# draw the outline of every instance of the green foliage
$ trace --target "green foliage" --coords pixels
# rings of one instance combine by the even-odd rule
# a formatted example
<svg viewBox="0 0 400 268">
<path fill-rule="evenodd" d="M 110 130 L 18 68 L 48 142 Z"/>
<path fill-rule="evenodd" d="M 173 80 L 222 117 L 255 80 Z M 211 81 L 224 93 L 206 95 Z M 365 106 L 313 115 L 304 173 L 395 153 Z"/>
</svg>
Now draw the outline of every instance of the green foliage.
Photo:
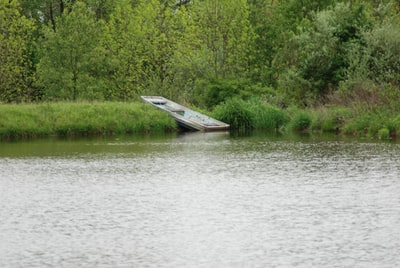
<svg viewBox="0 0 400 268">
<path fill-rule="evenodd" d="M 138 95 L 141 90 L 140 82 L 144 71 L 143 63 L 150 61 L 145 56 L 145 46 L 142 42 L 144 33 L 141 31 L 139 19 L 133 9 L 129 1 L 120 1 L 115 10 L 112 14 L 101 41 L 102 45 L 106 51 L 107 59 L 105 67 L 110 75 L 109 77 L 110 87 L 105 93 L 106 100 L 128 100 Z"/>
<path fill-rule="evenodd" d="M 96 135 L 125 134 L 170 131 L 176 129 L 176 124 L 174 120 L 166 114 L 145 104 L 139 103 L 121 103 L 117 102 L 105 103 L 84 103 L 63 103 L 19 105 L 0 105 L 0 113 L 2 116 L 0 119 L 0 138 L 24 138 L 54 135 L 60 136 L 73 135 Z"/>
<path fill-rule="evenodd" d="M 366 116 L 360 116 L 356 118 L 355 118 L 350 122 L 344 126 L 343 131 L 344 133 L 348 135 L 359 136 L 365 136 L 368 132 L 368 128 L 371 122 L 371 119 L 369 115 L 364 115 Z"/>
<path fill-rule="evenodd" d="M 22 12 L 26 17 L 30 17 L 35 20 L 38 27 L 40 28 L 41 25 L 50 25 L 56 30 L 56 18 L 62 15 L 64 11 L 65 7 L 65 0 L 18 0 L 21 4 Z"/>
<path fill-rule="evenodd" d="M 58 28 L 57 27 L 56 19 L 57 20 L 66 13 L 70 11 L 71 6 L 78 1 L 74 0 L 18 0 L 21 4 L 22 9 L 22 13 L 27 17 L 29 17 L 35 20 L 38 26 L 43 25 L 50 25 L 54 29 Z M 108 20 L 114 9 L 118 1 L 119 0 L 79 0 L 84 3 L 85 3 L 87 7 L 95 13 L 97 19 Z M 135 0 L 130 2 L 136 2 Z"/>
<path fill-rule="evenodd" d="M 213 116 L 218 119 L 229 124 L 232 130 L 246 131 L 252 129 L 254 126 L 254 121 L 253 115 L 248 105 L 245 101 L 237 98 L 232 98 L 234 99 L 229 99 L 225 102 L 215 107 L 213 112 Z"/>
<path fill-rule="evenodd" d="M 251 99 L 247 101 L 236 98 L 231 98 L 216 106 L 213 112 L 213 115 L 220 120 L 226 122 L 231 125 L 231 129 L 235 130 L 246 131 L 253 129 L 277 131 L 289 121 L 288 117 L 283 110 L 271 105 L 265 103 L 259 99 Z"/>
<path fill-rule="evenodd" d="M 394 137 L 398 137 L 400 134 L 400 115 L 398 115 L 392 118 L 388 121 L 387 127 L 390 131 L 390 135 Z"/>
<path fill-rule="evenodd" d="M 33 35 L 35 29 L 33 21 L 20 14 L 20 8 L 17 1 L 0 0 L 0 102 L 13 102 L 30 101 L 33 91 L 32 85 L 33 81 L 33 65 L 31 55 L 32 51 Z"/>
<path fill-rule="evenodd" d="M 174 11 L 174 29 L 175 47 L 170 59 L 168 95 L 175 99 L 187 102 L 192 101 L 193 89 L 197 81 L 203 79 L 210 71 L 207 58 L 207 51 L 205 47 L 205 42 L 201 38 L 200 34 L 201 30 L 199 23 L 193 18 L 194 8 L 181 6 Z"/>
<path fill-rule="evenodd" d="M 282 74 L 279 80 L 279 86 L 278 90 L 286 97 L 284 101 L 284 105 L 288 106 L 293 103 L 302 107 L 307 107 L 312 105 L 315 103 L 316 99 L 315 93 L 312 89 L 312 84 L 301 76 L 296 70 L 288 69 Z"/>
<path fill-rule="evenodd" d="M 298 84 L 295 88 L 294 100 L 300 101 L 305 98 L 309 99 L 322 97 L 327 93 L 337 88 L 339 84 L 344 78 L 345 73 L 349 63 L 347 57 L 348 50 L 355 44 L 363 42 L 361 33 L 364 28 L 369 27 L 370 23 L 365 13 L 363 6 L 355 8 L 347 4 L 340 3 L 331 8 L 317 13 L 309 20 L 304 20 L 302 24 L 302 31 L 292 39 L 287 47 L 290 51 L 285 53 L 280 60 L 290 64 L 286 68 L 286 73 L 280 81 L 281 87 L 291 94 L 291 86 Z"/>
<path fill-rule="evenodd" d="M 109 71 L 112 75 L 110 79 L 112 86 L 106 99 L 121 99 L 125 100 L 134 98 L 141 94 L 152 95 L 161 95 L 172 98 L 181 98 L 183 91 L 188 92 L 195 78 L 199 74 L 203 64 L 200 41 L 197 36 L 198 28 L 195 24 L 193 18 L 185 8 L 174 9 L 167 5 L 161 5 L 158 0 L 148 1 L 143 1 L 133 7 L 131 1 L 125 0 L 118 3 L 114 12 L 110 17 L 103 40 L 103 46 L 107 48 L 109 59 Z"/>
<path fill-rule="evenodd" d="M 56 31 L 49 27 L 44 28 L 44 39 L 42 40 L 41 59 L 38 65 L 38 71 L 39 85 L 43 87 L 46 99 L 55 100 L 64 100 L 95 99 L 100 100 L 104 98 L 104 91 L 107 87 L 103 79 L 105 74 L 102 74 L 103 49 L 98 47 L 103 25 L 95 19 L 94 13 L 89 10 L 84 3 L 77 1 L 73 6 L 71 12 L 57 19 L 58 26 Z"/>
<path fill-rule="evenodd" d="M 387 140 L 390 139 L 390 131 L 389 129 L 385 127 L 386 128 L 383 128 L 379 129 L 378 134 L 378 138 L 383 140 Z"/>
<path fill-rule="evenodd" d="M 240 95 L 240 91 L 244 89 L 243 88 L 239 81 L 235 80 L 223 79 L 212 79 L 208 80 L 202 80 L 198 81 L 195 90 L 195 99 L 197 104 L 203 107 L 211 108 L 232 97 Z"/>
<path fill-rule="evenodd" d="M 66 100 L 134 100 L 140 95 L 162 95 L 184 103 L 192 103 L 208 110 L 232 98 L 239 98 L 247 101 L 255 97 L 282 108 L 293 106 L 310 108 L 330 103 L 349 107 L 355 115 L 378 110 L 383 107 L 392 112 L 399 112 L 400 64 L 400 5 L 395 1 L 379 1 L 287 0 L 241 0 L 237 1 L 221 0 L 182 1 L 136 0 L 0 0 L 0 102 L 10 102 Z M 311 128 L 331 132 L 341 126 L 335 115 L 318 115 Z M 268 124 L 267 114 L 275 112 L 255 103 L 256 117 L 265 119 L 253 122 L 257 128 Z"/>
<path fill-rule="evenodd" d="M 311 129 L 315 130 L 319 130 L 323 132 L 327 132 L 338 133 L 343 127 L 351 118 L 352 114 L 350 109 L 341 107 L 325 107 L 319 109 L 314 112 L 314 119 L 311 125 Z"/>
<path fill-rule="evenodd" d="M 158 94 L 170 97 L 172 96 L 169 94 L 165 94 L 168 90 L 170 86 L 172 77 L 171 68 L 171 59 L 176 49 L 176 42 L 177 33 L 175 30 L 175 22 L 174 11 L 166 5 L 160 4 L 160 1 L 156 0 L 142 1 L 136 8 L 138 18 L 139 18 L 138 22 L 141 27 L 143 36 L 138 41 L 143 43 L 141 45 L 144 50 L 143 70 L 145 75 L 143 81 L 143 86 L 146 90 L 145 93 Z"/>
<path fill-rule="evenodd" d="M 248 104 L 253 115 L 253 128 L 257 129 L 272 130 L 278 130 L 282 127 L 287 123 L 289 119 L 285 112 L 277 107 L 272 105 L 266 104 L 259 99 L 249 99 Z"/>
<path fill-rule="evenodd" d="M 248 70 L 248 65 L 249 55 L 252 45 L 254 34 L 249 19 L 249 12 L 246 0 L 238 0 L 234 1 L 226 0 L 203 0 L 205 1 L 193 3 L 193 9 L 195 16 L 195 20 L 201 29 L 198 33 L 199 38 L 204 42 L 201 48 L 204 51 L 202 56 L 206 57 L 206 62 L 209 67 L 206 71 L 206 77 L 225 78 L 233 75 L 240 76 L 244 72 Z"/>
<path fill-rule="evenodd" d="M 248 100 L 253 97 L 259 97 L 269 95 L 274 93 L 265 88 L 251 82 L 251 80 L 245 79 L 216 79 L 212 78 L 208 79 L 198 80 L 195 86 L 193 99 L 196 105 L 210 109 L 228 99 L 236 97 L 244 100 Z"/>
<path fill-rule="evenodd" d="M 343 128 L 344 133 L 350 135 L 372 138 L 387 139 L 394 137 L 399 133 L 400 127 L 400 123 L 399 116 L 394 116 L 386 111 L 377 111 L 373 112 L 363 113 L 357 116 L 353 117 Z"/>
<path fill-rule="evenodd" d="M 311 115 L 307 112 L 303 110 L 296 110 L 292 116 L 288 126 L 288 130 L 289 129 L 293 131 L 304 131 L 309 129 L 311 125 L 312 121 L 312 119 Z"/>
<path fill-rule="evenodd" d="M 362 81 L 348 81 L 342 85 L 342 88 L 331 97 L 330 101 L 340 106 L 348 107 L 352 112 L 356 116 L 364 114 L 377 113 L 384 111 L 388 114 L 398 114 L 400 111 L 400 91 L 398 88 L 391 85 L 382 85 L 380 86 L 369 80 Z"/>
<path fill-rule="evenodd" d="M 390 22 L 386 22 L 380 26 L 363 33 L 365 41 L 365 43 L 354 47 L 349 53 L 350 63 L 347 74 L 347 79 L 350 81 L 362 81 L 369 80 L 381 85 L 389 84 L 397 87 L 400 86 L 400 25 L 391 21 Z"/>
<path fill-rule="evenodd" d="M 288 0 L 286 1 L 279 1 L 280 3 L 279 9 L 281 14 L 287 19 L 288 23 L 292 24 L 293 29 L 296 29 L 296 26 L 301 23 L 304 18 L 308 19 L 313 16 L 314 13 L 318 11 L 323 10 L 334 4 L 337 1 L 331 0 L 321 0 L 317 1 L 311 0 L 304 0 L 300 1 L 296 0 Z"/>
<path fill-rule="evenodd" d="M 115 8 L 116 5 L 120 2 L 122 1 L 118 0 L 85 0 L 85 2 L 89 8 L 93 10 L 95 12 L 96 16 L 97 19 L 101 19 L 108 20 L 110 16 L 113 12 Z"/>
</svg>

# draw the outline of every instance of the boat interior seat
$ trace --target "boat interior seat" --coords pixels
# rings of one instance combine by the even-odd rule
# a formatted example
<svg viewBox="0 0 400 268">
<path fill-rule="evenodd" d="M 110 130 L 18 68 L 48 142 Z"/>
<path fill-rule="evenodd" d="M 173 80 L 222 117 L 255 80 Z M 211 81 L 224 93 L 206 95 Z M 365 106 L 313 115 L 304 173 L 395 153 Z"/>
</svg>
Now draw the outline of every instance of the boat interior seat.
<svg viewBox="0 0 400 268">
<path fill-rule="evenodd" d="M 185 111 L 181 109 L 172 109 L 174 110 L 170 110 L 173 112 L 183 116 L 185 113 Z"/>
<path fill-rule="evenodd" d="M 165 105 L 166 103 L 166 101 L 160 100 L 152 100 L 152 103 L 156 105 Z"/>
</svg>

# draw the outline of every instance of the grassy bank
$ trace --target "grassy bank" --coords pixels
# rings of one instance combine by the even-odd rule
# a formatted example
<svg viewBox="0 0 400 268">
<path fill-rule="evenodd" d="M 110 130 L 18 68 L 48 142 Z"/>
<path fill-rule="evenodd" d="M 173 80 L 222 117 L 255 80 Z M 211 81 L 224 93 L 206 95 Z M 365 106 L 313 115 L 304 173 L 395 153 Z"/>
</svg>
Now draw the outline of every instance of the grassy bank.
<svg viewBox="0 0 400 268">
<path fill-rule="evenodd" d="M 397 138 L 400 134 L 400 114 L 390 109 L 361 110 L 349 107 L 331 106 L 309 109 L 300 109 L 293 107 L 282 109 L 258 100 L 245 101 L 238 99 L 231 99 L 213 109 L 213 116 L 222 121 L 229 123 L 233 129 L 240 131 L 257 130 L 271 131 L 290 132 L 327 133 L 334 133 L 339 135 L 352 136 L 375 139 L 383 139 L 385 140 Z"/>
<path fill-rule="evenodd" d="M 138 134 L 176 131 L 177 127 L 175 121 L 167 114 L 143 103 L 124 103 L 116 102 L 94 103 L 67 103 L 60 103 L 24 104 L 14 105 L 0 105 L 0 139 L 9 139 L 30 138 L 52 136 L 72 136 Z M 291 107 L 283 109 L 256 99 L 245 101 L 238 99 L 231 99 L 216 107 L 210 115 L 231 125 L 231 129 L 241 131 L 258 130 L 268 132 L 297 132 L 320 133 L 334 133 L 340 135 L 377 139 L 392 139 L 400 136 L 400 114 L 389 110 L 362 111 L 346 107 L 330 106 L 305 110 Z"/>
<path fill-rule="evenodd" d="M 0 138 L 4 139 L 25 138 L 52 136 L 72 136 L 124 134 L 172 131 L 176 129 L 176 122 L 166 114 L 148 105 L 141 103 L 129 103 L 111 102 L 109 103 L 53 103 L 14 105 L 0 105 Z"/>
</svg>

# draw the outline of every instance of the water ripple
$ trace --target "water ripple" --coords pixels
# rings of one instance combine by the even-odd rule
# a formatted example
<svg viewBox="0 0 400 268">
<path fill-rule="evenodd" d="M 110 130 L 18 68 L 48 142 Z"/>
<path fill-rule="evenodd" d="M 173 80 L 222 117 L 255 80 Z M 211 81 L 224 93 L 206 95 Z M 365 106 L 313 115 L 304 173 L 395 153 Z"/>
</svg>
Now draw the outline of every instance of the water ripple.
<svg viewBox="0 0 400 268">
<path fill-rule="evenodd" d="M 291 141 L 263 139 L 231 139 L 225 136 L 200 135 L 153 141 L 130 141 L 97 142 L 83 151 L 40 156 L 0 158 L 0 267 L 20 267 L 294 267 L 396 267 L 400 265 L 400 147 L 396 144 L 378 143 Z"/>
</svg>

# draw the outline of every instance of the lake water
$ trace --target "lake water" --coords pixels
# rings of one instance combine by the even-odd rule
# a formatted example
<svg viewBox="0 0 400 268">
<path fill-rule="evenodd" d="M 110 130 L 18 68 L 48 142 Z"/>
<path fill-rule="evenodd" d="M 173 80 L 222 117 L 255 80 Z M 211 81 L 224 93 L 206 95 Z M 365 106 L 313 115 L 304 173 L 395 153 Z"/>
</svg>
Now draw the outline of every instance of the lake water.
<svg viewBox="0 0 400 268">
<path fill-rule="evenodd" d="M 267 136 L 233 137 L 226 133 L 191 133 L 183 135 L 159 137 L 62 140 L 46 140 L 0 143 L 0 267 L 240 267 L 400 267 L 400 143 L 391 143 L 312 138 L 308 137 L 291 139 Z"/>
</svg>

